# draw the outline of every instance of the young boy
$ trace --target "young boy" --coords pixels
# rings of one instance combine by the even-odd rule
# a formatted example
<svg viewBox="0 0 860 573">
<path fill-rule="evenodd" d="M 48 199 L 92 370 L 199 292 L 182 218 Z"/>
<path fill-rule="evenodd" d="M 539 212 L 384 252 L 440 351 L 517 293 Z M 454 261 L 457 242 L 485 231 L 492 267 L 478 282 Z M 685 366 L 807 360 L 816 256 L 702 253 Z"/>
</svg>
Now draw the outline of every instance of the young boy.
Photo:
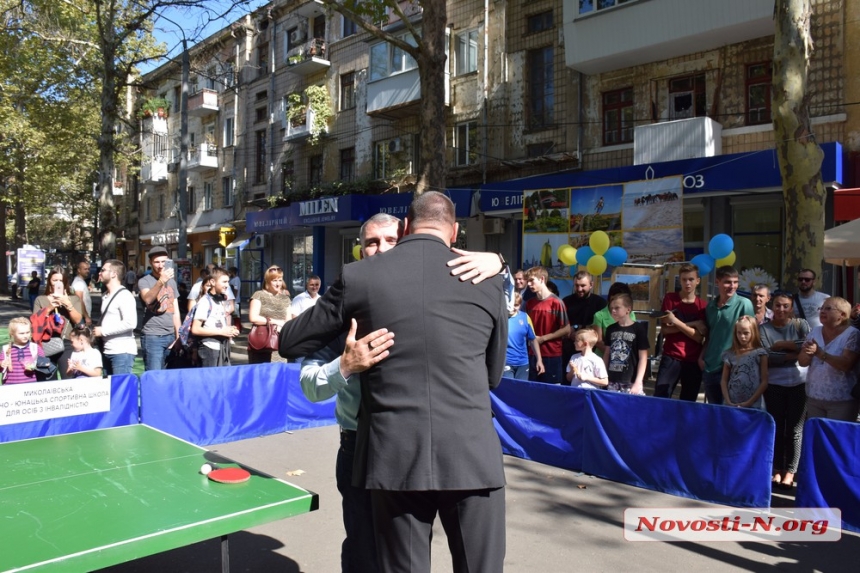
<svg viewBox="0 0 860 573">
<path fill-rule="evenodd" d="M 90 327 L 76 328 L 70 333 L 70 338 L 73 349 L 68 361 L 68 374 L 76 378 L 85 377 L 102 377 L 103 365 L 101 353 L 96 349 L 92 347 L 92 336 Z"/>
<path fill-rule="evenodd" d="M 31 342 L 31 325 L 28 318 L 17 317 L 10 320 L 8 330 L 11 341 L 11 345 L 5 345 L 0 351 L 0 367 L 2 371 L 3 383 L 10 384 L 33 382 L 37 381 L 36 377 L 35 366 L 37 356 L 45 356 L 41 346 Z"/>
<path fill-rule="evenodd" d="M 752 304 L 747 298 L 737 296 L 739 277 L 738 271 L 732 266 L 718 267 L 715 273 L 719 296 L 708 303 L 705 310 L 706 322 L 708 332 L 706 340 L 699 358 L 699 365 L 703 372 L 704 390 L 708 403 L 719 405 L 723 403 L 721 384 L 723 365 L 722 354 L 731 347 L 735 324 L 741 316 L 755 316 Z"/>
<path fill-rule="evenodd" d="M 200 299 L 191 329 L 191 334 L 201 339 L 199 355 L 203 367 L 230 366 L 230 348 L 229 341 L 240 333 L 231 323 L 230 314 L 227 308 L 227 292 L 230 288 L 228 272 L 223 269 L 217 268 L 211 272 L 209 283 L 210 287 L 209 293 Z"/>
<path fill-rule="evenodd" d="M 604 335 L 606 350 L 603 356 L 608 374 L 608 390 L 633 394 L 643 394 L 644 377 L 648 363 L 648 355 L 649 343 L 647 335 L 647 327 L 643 324 L 632 320 L 630 316 L 632 308 L 632 297 L 627 293 L 614 296 L 610 300 L 609 308 L 611 316 L 616 322 L 606 328 Z"/>
<path fill-rule="evenodd" d="M 666 314 L 662 319 L 663 349 L 654 392 L 655 397 L 671 397 L 679 380 L 681 384 L 680 400 L 696 402 L 702 379 L 702 372 L 698 365 L 698 358 L 701 352 L 704 335 L 707 331 L 705 324 L 705 311 L 706 303 L 695 294 L 700 282 L 698 267 L 686 262 L 679 269 L 680 293 L 668 292 L 663 300 L 662 309 Z"/>
<path fill-rule="evenodd" d="M 540 349 L 545 370 L 543 374 L 538 374 L 536 366 L 536 360 L 534 356 L 530 357 L 530 380 L 555 384 L 560 384 L 564 376 L 564 366 L 562 362 L 562 339 L 569 334 L 570 328 L 565 307 L 561 300 L 551 292 L 547 285 L 548 273 L 543 267 L 533 267 L 526 272 L 527 283 L 530 289 L 536 296 L 526 302 L 526 311 L 532 322 Z"/>
<path fill-rule="evenodd" d="M 598 339 L 596 330 L 590 326 L 576 331 L 573 338 L 575 349 L 579 352 L 573 355 L 568 364 L 566 376 L 571 386 L 589 389 L 606 388 L 609 383 L 604 361 L 592 351 Z"/>
</svg>

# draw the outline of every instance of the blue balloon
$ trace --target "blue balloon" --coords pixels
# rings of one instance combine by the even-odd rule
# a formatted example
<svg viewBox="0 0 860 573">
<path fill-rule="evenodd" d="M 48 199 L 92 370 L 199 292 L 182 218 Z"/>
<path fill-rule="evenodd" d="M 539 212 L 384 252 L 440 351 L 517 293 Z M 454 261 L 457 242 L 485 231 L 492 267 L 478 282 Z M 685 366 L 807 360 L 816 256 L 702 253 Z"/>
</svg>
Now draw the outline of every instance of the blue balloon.
<svg viewBox="0 0 860 573">
<path fill-rule="evenodd" d="M 618 246 L 613 246 L 608 249 L 604 255 L 608 265 L 613 266 L 620 266 L 624 264 L 628 257 L 626 250 Z"/>
<path fill-rule="evenodd" d="M 697 266 L 699 270 L 699 275 L 702 276 L 706 275 L 712 271 L 715 265 L 715 259 L 709 254 L 703 254 L 695 255 L 691 261 L 691 263 Z"/>
<path fill-rule="evenodd" d="M 716 260 L 727 257 L 734 249 L 733 241 L 731 237 L 725 234 L 718 234 L 710 239 L 708 254 Z"/>
<path fill-rule="evenodd" d="M 576 260 L 579 265 L 586 266 L 590 258 L 595 255 L 594 251 L 592 250 L 590 246 L 584 246 L 576 249 Z"/>
</svg>

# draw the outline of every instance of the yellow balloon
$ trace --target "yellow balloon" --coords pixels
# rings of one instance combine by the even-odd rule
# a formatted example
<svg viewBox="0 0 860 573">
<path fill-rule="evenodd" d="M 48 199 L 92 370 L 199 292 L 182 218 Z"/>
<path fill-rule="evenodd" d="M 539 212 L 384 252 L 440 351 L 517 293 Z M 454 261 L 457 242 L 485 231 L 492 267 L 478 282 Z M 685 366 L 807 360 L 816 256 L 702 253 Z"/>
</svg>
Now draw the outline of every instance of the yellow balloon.
<svg viewBox="0 0 860 573">
<path fill-rule="evenodd" d="M 732 251 L 725 257 L 721 259 L 716 260 L 715 264 L 715 268 L 718 268 L 722 266 L 730 266 L 734 264 L 736 260 L 736 252 Z"/>
<path fill-rule="evenodd" d="M 352 250 L 352 254 L 354 259 L 359 260 L 360 258 L 360 252 L 361 248 L 360 245 L 355 245 Z"/>
<path fill-rule="evenodd" d="M 605 258 L 601 255 L 593 255 L 588 261 L 587 266 L 587 270 L 593 275 L 598 276 L 603 274 L 607 268 L 607 262 Z"/>
<path fill-rule="evenodd" d="M 564 244 L 559 247 L 557 251 L 557 256 L 560 261 L 565 265 L 569 266 L 575 264 L 576 260 L 576 249 L 568 244 Z"/>
<path fill-rule="evenodd" d="M 596 255 L 602 255 L 610 248 L 610 239 L 607 233 L 603 231 L 595 231 L 590 235 L 589 245 Z"/>
</svg>

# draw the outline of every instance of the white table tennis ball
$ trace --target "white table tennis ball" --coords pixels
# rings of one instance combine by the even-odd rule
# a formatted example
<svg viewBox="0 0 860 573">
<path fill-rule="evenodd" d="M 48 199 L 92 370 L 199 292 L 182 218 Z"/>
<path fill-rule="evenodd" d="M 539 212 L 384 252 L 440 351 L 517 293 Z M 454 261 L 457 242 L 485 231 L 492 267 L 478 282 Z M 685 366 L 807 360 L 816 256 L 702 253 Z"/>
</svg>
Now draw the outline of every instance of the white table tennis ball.
<svg viewBox="0 0 860 573">
<path fill-rule="evenodd" d="M 208 475 L 213 469 L 212 465 L 206 463 L 202 465 L 200 469 L 200 473 L 204 475 Z"/>
</svg>

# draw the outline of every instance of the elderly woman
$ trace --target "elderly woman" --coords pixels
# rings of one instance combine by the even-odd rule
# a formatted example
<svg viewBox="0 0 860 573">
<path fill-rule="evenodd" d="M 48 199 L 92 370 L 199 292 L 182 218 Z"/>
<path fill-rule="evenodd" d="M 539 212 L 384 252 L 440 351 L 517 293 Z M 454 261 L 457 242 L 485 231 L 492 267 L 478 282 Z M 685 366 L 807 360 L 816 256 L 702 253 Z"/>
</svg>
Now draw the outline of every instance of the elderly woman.
<svg viewBox="0 0 860 573">
<path fill-rule="evenodd" d="M 83 305 L 81 299 L 71 291 L 67 275 L 61 267 L 56 267 L 50 271 L 47 277 L 46 294 L 37 297 L 34 302 L 34 310 L 31 320 L 33 327 L 33 339 L 41 344 L 46 356 L 57 366 L 61 378 L 68 377 L 68 360 L 73 350 L 70 335 L 75 326 L 83 321 Z M 56 334 L 49 340 L 42 340 L 37 332 L 39 329 L 37 324 L 48 320 L 53 324 L 52 328 Z"/>
<path fill-rule="evenodd" d="M 805 384 L 808 368 L 797 365 L 801 342 L 809 335 L 810 328 L 806 320 L 793 317 L 793 297 L 789 293 L 778 291 L 773 295 L 773 314 L 770 321 L 760 327 L 761 340 L 768 353 L 768 386 L 765 392 L 765 407 L 774 420 L 776 427 L 774 450 L 773 482 L 775 487 L 790 489 L 793 485 L 801 453 L 802 433 L 807 401 Z"/>
<path fill-rule="evenodd" d="M 806 388 L 808 417 L 821 417 L 852 422 L 856 422 L 860 405 L 860 401 L 851 396 L 851 391 L 857 380 L 856 366 L 860 357 L 860 331 L 850 326 L 851 305 L 842 297 L 830 297 L 825 299 L 819 312 L 821 326 L 814 328 L 803 345 L 797 362 L 802 366 L 809 366 Z"/>
<path fill-rule="evenodd" d="M 284 288 L 283 271 L 279 266 L 271 266 L 265 271 L 263 288 L 252 295 L 249 305 L 249 321 L 255 325 L 264 325 L 268 322 L 275 324 L 279 329 L 292 318 L 290 309 L 291 303 L 291 298 L 288 291 Z M 288 362 L 276 352 L 258 351 L 248 347 L 248 364 L 254 364 L 272 362 Z"/>
</svg>

